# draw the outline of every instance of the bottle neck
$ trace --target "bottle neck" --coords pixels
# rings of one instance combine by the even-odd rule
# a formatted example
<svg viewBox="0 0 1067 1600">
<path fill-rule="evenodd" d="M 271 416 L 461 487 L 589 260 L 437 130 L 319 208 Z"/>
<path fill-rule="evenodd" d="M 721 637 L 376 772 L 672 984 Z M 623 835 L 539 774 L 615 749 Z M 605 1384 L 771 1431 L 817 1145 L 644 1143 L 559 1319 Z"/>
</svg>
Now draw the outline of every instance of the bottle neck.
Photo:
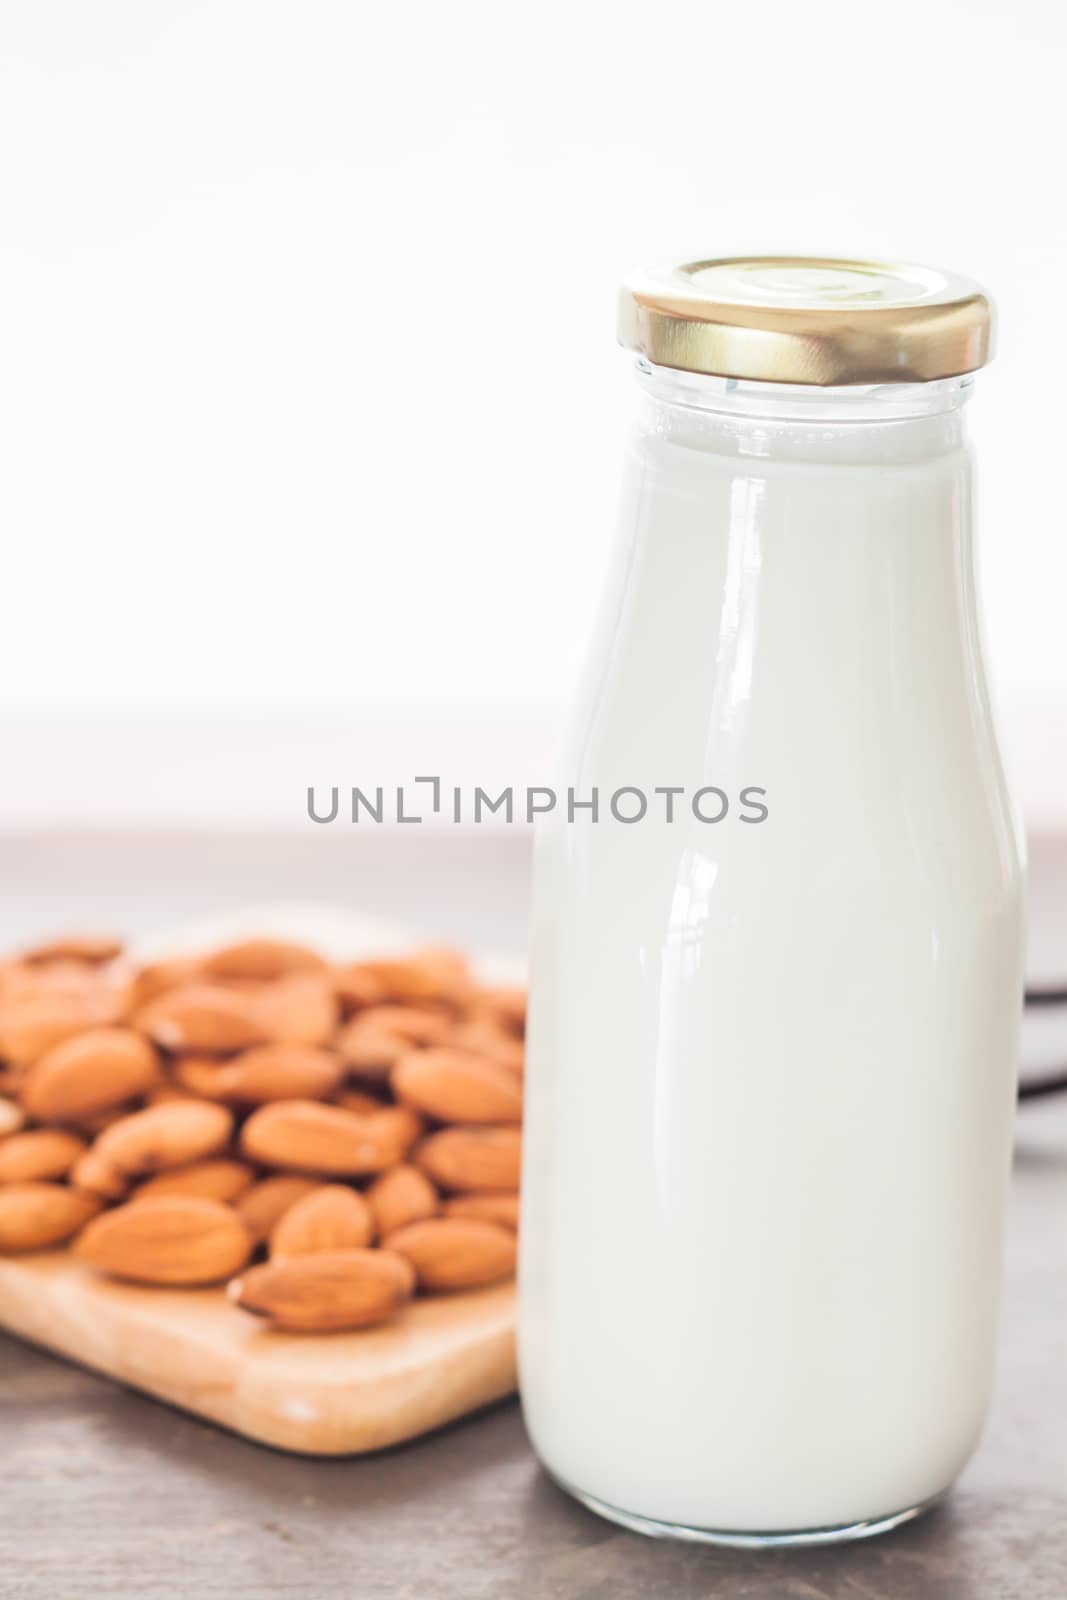
<svg viewBox="0 0 1067 1600">
<path fill-rule="evenodd" d="M 923 383 L 836 387 L 751 382 L 686 372 L 657 366 L 640 357 L 635 365 L 642 396 L 641 427 L 697 449 L 802 462 L 834 460 L 873 465 L 929 459 L 964 447 L 966 439 L 963 410 L 974 383 L 971 375 Z"/>
<path fill-rule="evenodd" d="M 942 415 L 959 410 L 968 401 L 974 382 L 972 374 L 922 383 L 862 385 L 835 387 L 758 382 L 693 373 L 657 366 L 640 357 L 634 365 L 644 392 L 661 403 L 721 414 L 774 420 L 824 422 L 887 422 Z"/>
</svg>

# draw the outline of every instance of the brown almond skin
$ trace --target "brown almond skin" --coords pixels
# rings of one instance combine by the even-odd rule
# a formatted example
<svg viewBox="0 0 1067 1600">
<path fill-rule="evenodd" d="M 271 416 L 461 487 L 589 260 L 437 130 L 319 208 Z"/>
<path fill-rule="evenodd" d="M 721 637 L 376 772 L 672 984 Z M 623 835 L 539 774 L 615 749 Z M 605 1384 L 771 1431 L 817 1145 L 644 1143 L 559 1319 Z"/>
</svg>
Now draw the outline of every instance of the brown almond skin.
<svg viewBox="0 0 1067 1600">
<path fill-rule="evenodd" d="M 386 1236 L 386 1248 L 402 1254 L 412 1263 L 421 1289 L 431 1292 L 451 1291 L 483 1287 L 514 1276 L 517 1253 L 515 1233 L 490 1222 L 469 1218 L 441 1217 L 411 1224 Z"/>
<path fill-rule="evenodd" d="M 203 1159 L 159 1173 L 142 1183 L 130 1198 L 137 1201 L 157 1195 L 176 1194 L 194 1195 L 230 1205 L 249 1189 L 254 1181 L 254 1170 L 246 1163 L 226 1157 Z"/>
<path fill-rule="evenodd" d="M 448 1043 L 457 1049 L 489 1059 L 512 1073 L 522 1075 L 525 1064 L 525 1047 L 522 1039 L 506 1031 L 488 1016 L 470 1020 L 458 1026 L 449 1036 Z"/>
<path fill-rule="evenodd" d="M 137 1033 L 125 1028 L 99 1028 L 86 1031 L 50 1049 L 31 1069 L 23 1090 L 23 1105 L 28 1115 L 39 1122 L 76 1122 L 117 1106 L 150 1090 L 160 1078 L 158 1056 L 152 1045 Z"/>
<path fill-rule="evenodd" d="M 397 1128 L 392 1119 L 397 1107 L 366 1116 L 312 1100 L 279 1101 L 259 1108 L 246 1120 L 241 1137 L 242 1150 L 250 1159 L 263 1165 L 327 1176 L 352 1177 L 376 1173 L 394 1164 L 402 1155 Z"/>
<path fill-rule="evenodd" d="M 177 1077 L 183 1086 L 205 1097 L 242 1105 L 254 1105 L 289 1099 L 325 1099 L 337 1090 L 343 1079 L 345 1068 L 340 1056 L 324 1049 L 290 1044 L 273 1044 L 253 1048 L 224 1063 L 198 1058 L 188 1058 L 176 1064 Z"/>
<path fill-rule="evenodd" d="M 280 1174 L 261 1180 L 243 1193 L 235 1203 L 235 1209 L 257 1245 L 265 1242 L 274 1226 L 296 1202 L 321 1187 L 316 1179 L 294 1174 Z"/>
<path fill-rule="evenodd" d="M 357 1017 L 339 1029 L 334 1042 L 346 1065 L 354 1073 L 375 1083 L 387 1082 L 393 1066 L 410 1050 L 410 1042 L 400 1035 L 385 1030 L 361 1017 Z"/>
<path fill-rule="evenodd" d="M 426 1125 L 421 1115 L 412 1108 L 405 1105 L 386 1105 L 381 1110 L 367 1114 L 366 1121 L 378 1137 L 383 1140 L 391 1152 L 389 1165 L 393 1165 L 405 1159 L 426 1131 Z"/>
<path fill-rule="evenodd" d="M 37 945 L 22 953 L 21 959 L 28 964 L 45 964 L 64 961 L 96 965 L 111 961 L 121 954 L 123 947 L 122 941 L 108 936 L 70 935 Z"/>
<path fill-rule="evenodd" d="M 270 1234 L 269 1249 L 271 1259 L 341 1249 L 367 1247 L 375 1234 L 372 1210 L 364 1196 L 353 1189 L 342 1185 L 325 1185 L 297 1201 L 275 1225 Z"/>
<path fill-rule="evenodd" d="M 23 1128 L 25 1121 L 25 1116 L 20 1106 L 14 1101 L 8 1098 L 0 1098 L 0 1140 L 6 1139 L 12 1135 L 16 1134 Z"/>
<path fill-rule="evenodd" d="M 197 1093 L 172 1080 L 166 1080 L 148 1092 L 144 1097 L 145 1107 L 169 1103 L 180 1100 L 212 1098 L 210 1096 Z M 130 1106 L 126 1108 L 127 1113 L 138 1108 Z M 176 1065 L 183 1065 L 180 1060 Z"/>
<path fill-rule="evenodd" d="M 37 964 L 23 961 L 10 963 L 0 971 L 0 1017 L 7 1017 L 9 1008 L 21 1002 L 31 1005 L 37 1001 L 78 1007 L 86 1003 L 92 1009 L 106 1005 L 108 1015 L 103 1018 L 94 1016 L 88 1025 L 106 1022 L 123 1013 L 128 1006 L 133 987 L 129 972 L 98 967 L 71 960 L 56 960 Z"/>
<path fill-rule="evenodd" d="M 454 1127 L 441 1130 L 423 1141 L 415 1152 L 415 1161 L 440 1187 L 461 1192 L 495 1191 L 513 1193 L 518 1192 L 521 1160 L 521 1132 L 515 1127 Z"/>
<path fill-rule="evenodd" d="M 56 1129 L 37 1129 L 13 1135 L 0 1146 L 0 1184 L 54 1180 L 66 1177 L 76 1160 L 88 1149 L 85 1141 L 68 1131 Z"/>
<path fill-rule="evenodd" d="M 166 1084 L 161 1097 L 152 1097 L 151 1103 L 160 1103 L 160 1099 L 170 1100 L 189 1097 L 223 1102 L 226 1097 L 225 1092 L 229 1062 L 216 1056 L 197 1055 L 178 1056 L 171 1064 L 173 1079 Z"/>
<path fill-rule="evenodd" d="M 0 965 L 0 1013 L 13 1002 L 46 998 L 76 1000 L 88 994 L 98 994 L 101 990 L 100 974 L 80 962 L 58 961 L 36 965 L 23 960 L 13 960 Z"/>
<path fill-rule="evenodd" d="M 366 1090 L 349 1088 L 341 1091 L 333 1097 L 333 1102 L 345 1109 L 364 1115 L 373 1114 L 385 1108 L 387 1103 L 383 1098 Z"/>
<path fill-rule="evenodd" d="M 323 974 L 296 973 L 279 979 L 265 986 L 256 998 L 260 1016 L 267 1037 L 275 1042 L 309 1046 L 321 1046 L 330 1040 L 338 1022 L 339 1010 L 330 976 Z"/>
<path fill-rule="evenodd" d="M 213 1283 L 230 1277 L 244 1266 L 252 1252 L 252 1241 L 240 1218 L 231 1208 L 213 1200 L 186 1195 L 159 1195 L 127 1203 L 96 1218 L 78 1237 L 76 1254 L 99 1270 L 128 1281 L 156 1285 L 187 1286 Z"/>
<path fill-rule="evenodd" d="M 127 1176 L 136 1177 L 180 1166 L 217 1153 L 229 1142 L 233 1126 L 232 1114 L 224 1107 L 200 1100 L 175 1100 L 135 1112 L 112 1125 L 94 1142 L 93 1151 L 103 1160 Z"/>
<path fill-rule="evenodd" d="M 102 1110 L 69 1125 L 72 1131 L 91 1142 L 107 1128 L 125 1116 L 140 1108 L 137 1102 L 127 1101 L 122 1104 Z M 158 1085 L 143 1097 L 146 1104 L 151 1104 L 162 1086 Z"/>
<path fill-rule="evenodd" d="M 129 1191 L 129 1180 L 91 1149 L 74 1162 L 70 1175 L 70 1182 L 76 1188 L 110 1201 L 123 1200 Z"/>
<path fill-rule="evenodd" d="M 279 1259 L 249 1270 L 230 1290 L 231 1298 L 245 1310 L 270 1318 L 274 1328 L 294 1332 L 320 1332 L 354 1330 L 385 1321 L 410 1299 L 415 1287 L 415 1273 L 406 1258 L 385 1250 L 349 1249 Z"/>
<path fill-rule="evenodd" d="M 482 988 L 477 995 L 477 1010 L 486 1012 L 497 1021 L 502 1028 L 521 1039 L 525 1035 L 527 1010 L 527 991 L 520 986 L 500 985 Z"/>
<path fill-rule="evenodd" d="M 453 1003 L 465 998 L 471 987 L 469 964 L 464 954 L 452 947 L 426 947 L 400 959 L 378 959 L 368 964 L 383 984 L 391 999 L 401 1002 L 425 1003 L 438 1001 Z"/>
<path fill-rule="evenodd" d="M 355 962 L 340 969 L 334 979 L 336 992 L 347 1010 L 388 1002 L 423 1004 L 440 1002 L 450 1006 L 462 1004 L 470 990 L 471 983 L 468 962 L 461 952 L 447 948 L 433 948 L 418 952 L 409 957 Z"/>
<path fill-rule="evenodd" d="M 519 1224 L 519 1197 L 515 1194 L 472 1193 L 453 1197 L 444 1203 L 444 1211 L 447 1216 L 463 1217 L 493 1222 L 517 1232 Z"/>
<path fill-rule="evenodd" d="M 36 1062 L 59 1045 L 89 1030 L 106 1027 L 120 1021 L 128 1000 L 122 987 L 105 984 L 97 980 L 79 993 L 45 992 L 25 995 L 0 1007 L 0 1056 L 15 1065 L 27 1065 Z"/>
<path fill-rule="evenodd" d="M 327 966 L 325 959 L 315 950 L 297 943 L 271 938 L 251 938 L 228 944 L 207 956 L 202 963 L 205 974 L 214 979 L 265 982 L 293 973 L 324 971 Z"/>
<path fill-rule="evenodd" d="M 138 1013 L 165 994 L 187 987 L 201 977 L 201 967 L 198 958 L 180 957 L 150 963 L 142 967 L 133 978 L 130 1004 L 132 1013 Z"/>
<path fill-rule="evenodd" d="M 413 1051 L 399 1060 L 391 1075 L 391 1085 L 399 1100 L 441 1122 L 496 1125 L 522 1122 L 522 1090 L 516 1075 L 493 1061 L 447 1047 L 437 1047 Z"/>
<path fill-rule="evenodd" d="M 195 982 L 166 992 L 140 1010 L 136 1018 L 138 1026 L 166 1049 L 175 1053 L 224 1053 L 248 1048 L 268 1041 L 272 1034 L 261 1015 L 257 997 L 216 984 Z"/>
<path fill-rule="evenodd" d="M 377 1031 L 406 1041 L 411 1045 L 427 1045 L 439 1043 L 447 1037 L 454 1024 L 450 1016 L 440 1009 L 434 1010 L 413 1005 L 383 1004 L 363 1010 L 358 1019 L 359 1025 L 369 1031 Z"/>
<path fill-rule="evenodd" d="M 356 962 L 341 967 L 334 973 L 334 991 L 344 1013 L 349 1015 L 358 1010 L 384 1002 L 389 999 L 385 984 L 372 970 L 368 971 L 365 963 Z"/>
<path fill-rule="evenodd" d="M 416 1167 L 409 1164 L 399 1164 L 377 1178 L 368 1189 L 366 1197 L 373 1214 L 378 1234 L 382 1237 L 408 1224 L 435 1216 L 440 1211 L 440 1201 L 436 1189 L 427 1176 Z"/>
<path fill-rule="evenodd" d="M 81 1229 L 99 1211 L 101 1203 L 97 1196 L 54 1183 L 31 1182 L 5 1186 L 0 1192 L 0 1254 L 9 1254 L 52 1247 L 65 1242 Z"/>
<path fill-rule="evenodd" d="M 452 1018 L 442 1010 L 433 1010 L 412 1005 L 382 1004 L 368 1007 L 342 1027 L 335 1042 L 350 1069 L 362 1076 L 375 1080 L 385 1080 L 390 1069 L 412 1046 L 439 1042 L 447 1036 L 452 1025 Z"/>
</svg>

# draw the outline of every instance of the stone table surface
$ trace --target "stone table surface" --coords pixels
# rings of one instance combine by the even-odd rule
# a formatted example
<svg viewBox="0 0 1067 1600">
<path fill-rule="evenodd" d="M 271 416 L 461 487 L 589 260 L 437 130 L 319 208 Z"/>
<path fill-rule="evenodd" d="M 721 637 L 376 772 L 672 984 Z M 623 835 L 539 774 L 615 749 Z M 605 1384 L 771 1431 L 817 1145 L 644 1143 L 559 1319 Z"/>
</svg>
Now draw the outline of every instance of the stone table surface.
<svg viewBox="0 0 1067 1600">
<path fill-rule="evenodd" d="M 687 1600 L 708 1596 L 801 1600 L 1062 1600 L 1067 1596 L 1067 1104 L 1051 1099 L 1024 1106 L 1019 1115 L 999 1374 L 992 1416 L 980 1449 L 947 1502 L 920 1521 L 867 1543 L 830 1549 L 757 1554 L 653 1542 L 605 1524 L 560 1493 L 540 1472 L 526 1440 L 517 1403 L 507 1402 L 427 1438 L 366 1459 L 319 1461 L 282 1455 L 242 1440 L 0 1334 L 0 1595 L 6 1600 L 159 1600 L 288 1597 L 297 1600 Z M 523 895 L 524 858 L 496 861 L 484 895 Z M 486 921 L 505 942 L 521 928 L 521 915 L 498 905 Z M 423 891 L 448 897 L 448 875 L 430 862 Z M 463 864 L 464 917 L 477 924 L 469 863 Z M 186 899 L 196 892 L 180 852 L 174 881 Z M 132 887 L 123 913 L 136 922 L 140 903 Z M 0 918 L 0 934 L 10 934 L 11 901 Z M 165 899 L 159 866 L 153 908 Z"/>
</svg>

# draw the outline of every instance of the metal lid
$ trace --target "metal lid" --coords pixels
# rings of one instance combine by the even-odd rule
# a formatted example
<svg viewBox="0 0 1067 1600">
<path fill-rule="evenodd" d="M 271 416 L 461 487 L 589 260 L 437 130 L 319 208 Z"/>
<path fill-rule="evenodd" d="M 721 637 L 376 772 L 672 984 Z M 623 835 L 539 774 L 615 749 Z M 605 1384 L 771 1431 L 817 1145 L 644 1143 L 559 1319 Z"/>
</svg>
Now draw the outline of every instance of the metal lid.
<svg viewBox="0 0 1067 1600">
<path fill-rule="evenodd" d="M 961 375 L 982 367 L 991 356 L 993 306 L 983 290 L 970 279 L 921 266 L 885 262 L 812 257 L 754 256 L 714 259 L 639 270 L 624 280 L 619 307 L 619 341 L 656 364 L 692 372 L 747 380 L 824 386 L 921 382 Z"/>
</svg>

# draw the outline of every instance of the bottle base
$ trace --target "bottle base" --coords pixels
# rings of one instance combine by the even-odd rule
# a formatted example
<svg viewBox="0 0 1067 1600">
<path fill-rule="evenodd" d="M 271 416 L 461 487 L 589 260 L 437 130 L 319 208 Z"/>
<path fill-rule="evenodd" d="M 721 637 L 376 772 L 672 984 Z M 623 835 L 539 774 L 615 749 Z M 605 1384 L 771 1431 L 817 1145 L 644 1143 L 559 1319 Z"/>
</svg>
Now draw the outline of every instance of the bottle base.
<svg viewBox="0 0 1067 1600">
<path fill-rule="evenodd" d="M 787 1531 L 744 1532 L 687 1526 L 640 1516 L 611 1505 L 569 1484 L 552 1474 L 558 1486 L 594 1513 L 633 1532 L 654 1538 L 754 1550 L 793 1547 L 816 1546 L 853 1542 L 887 1532 L 921 1515 L 939 1503 L 943 1496 L 939 1494 L 919 1503 L 884 1516 L 845 1524 Z"/>
</svg>

